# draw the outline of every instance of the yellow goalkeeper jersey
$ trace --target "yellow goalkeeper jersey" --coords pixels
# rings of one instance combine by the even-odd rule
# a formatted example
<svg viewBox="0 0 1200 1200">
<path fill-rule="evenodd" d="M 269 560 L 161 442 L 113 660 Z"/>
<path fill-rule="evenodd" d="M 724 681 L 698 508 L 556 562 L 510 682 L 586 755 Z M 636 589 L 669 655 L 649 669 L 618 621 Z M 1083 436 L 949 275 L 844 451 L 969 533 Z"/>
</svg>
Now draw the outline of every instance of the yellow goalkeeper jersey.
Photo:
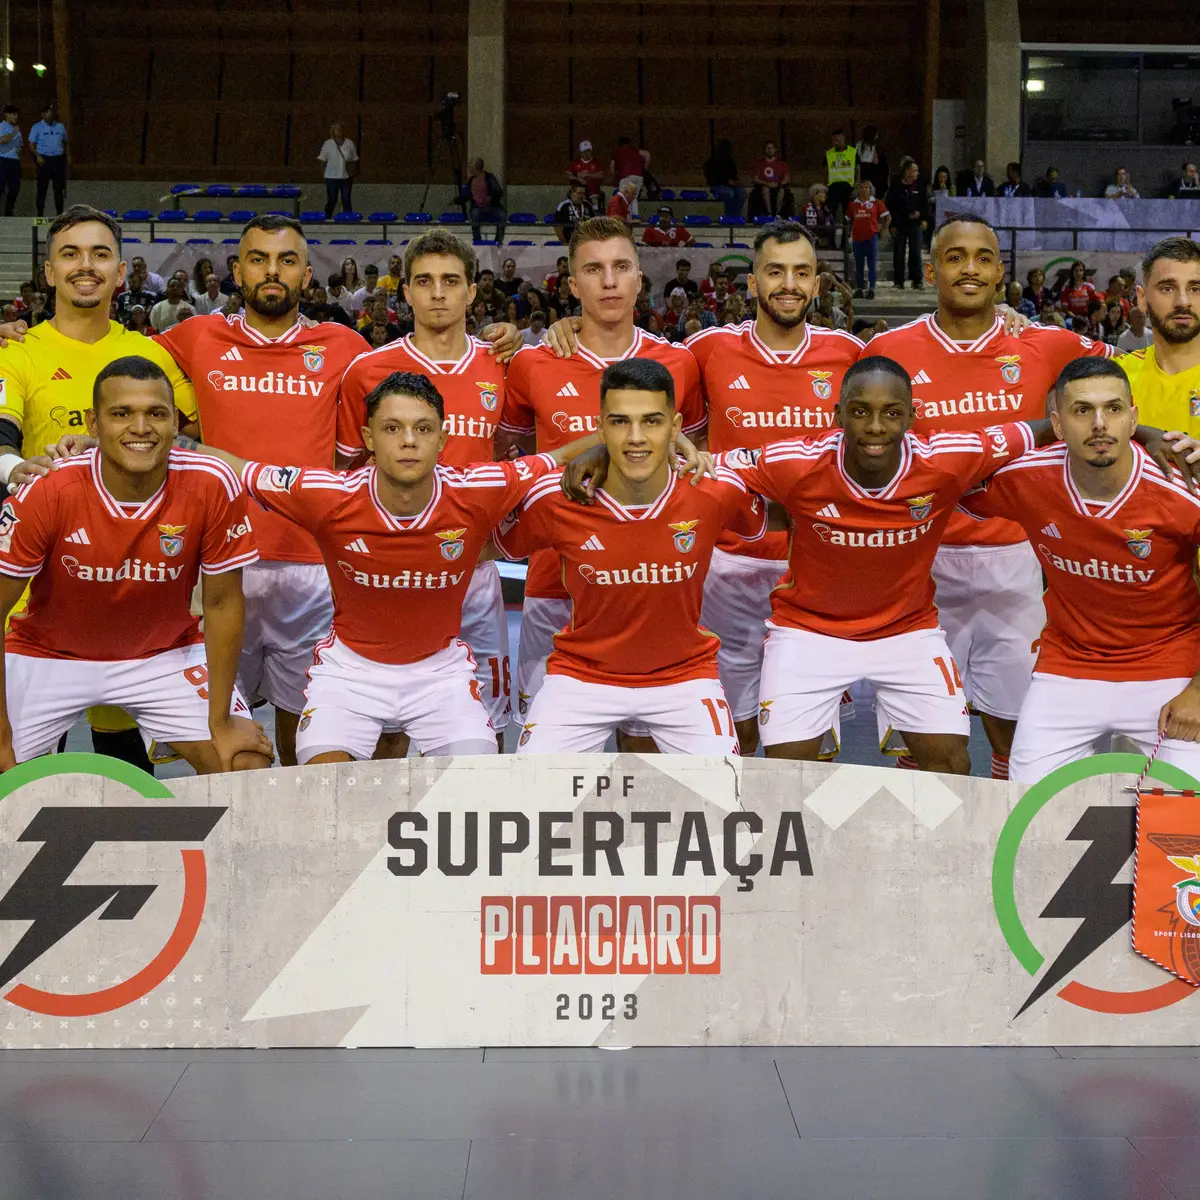
<svg viewBox="0 0 1200 1200">
<path fill-rule="evenodd" d="M 1122 356 L 1115 360 L 1125 371 L 1130 381 L 1133 399 L 1141 423 L 1167 430 L 1180 430 L 1194 437 L 1200 437 L 1200 365 L 1175 374 L 1166 374 L 1156 361 L 1154 344 Z"/>
</svg>

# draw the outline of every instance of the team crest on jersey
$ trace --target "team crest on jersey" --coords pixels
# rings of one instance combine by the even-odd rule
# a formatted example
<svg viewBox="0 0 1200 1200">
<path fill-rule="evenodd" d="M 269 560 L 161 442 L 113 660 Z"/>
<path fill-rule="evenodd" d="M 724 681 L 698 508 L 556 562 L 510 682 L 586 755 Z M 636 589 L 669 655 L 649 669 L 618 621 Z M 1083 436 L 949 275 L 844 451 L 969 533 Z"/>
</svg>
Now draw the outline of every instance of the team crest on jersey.
<svg viewBox="0 0 1200 1200">
<path fill-rule="evenodd" d="M 480 390 L 480 402 L 487 412 L 495 411 L 498 405 L 498 390 L 496 384 L 484 381 L 476 381 L 476 385 Z"/>
<path fill-rule="evenodd" d="M 832 395 L 832 386 L 831 382 L 832 372 L 828 371 L 809 370 L 809 374 L 812 379 L 812 390 L 816 398 L 827 401 Z"/>
<path fill-rule="evenodd" d="M 160 536 L 160 547 L 164 555 L 171 557 L 178 556 L 182 551 L 184 544 L 183 535 L 187 525 L 157 524 Z"/>
<path fill-rule="evenodd" d="M 1019 383 L 1021 374 L 1020 355 L 997 356 L 996 361 L 1000 364 L 1002 377 L 1005 382 L 1013 386 Z"/>
<path fill-rule="evenodd" d="M 303 353 L 303 362 L 306 369 L 313 372 L 319 372 L 324 367 L 326 347 L 308 344 L 300 347 Z"/>
<path fill-rule="evenodd" d="M 674 545 L 680 553 L 688 553 L 694 548 L 696 540 L 694 530 L 699 520 L 670 523 L 669 528 L 676 531 L 673 536 Z"/>
<path fill-rule="evenodd" d="M 1194 389 L 1189 398 L 1189 412 L 1192 417 L 1200 417 L 1200 389 Z"/>
<path fill-rule="evenodd" d="M 10 552 L 12 539 L 16 527 L 20 520 L 15 514 L 11 506 L 6 503 L 0 513 L 0 552 Z"/>
<path fill-rule="evenodd" d="M 461 540 L 467 531 L 465 528 L 459 528 L 436 531 L 436 536 L 441 542 L 439 549 L 443 557 L 449 561 L 454 561 L 461 557 L 464 550 L 464 544 Z"/>
<path fill-rule="evenodd" d="M 518 714 L 523 716 L 528 712 L 531 702 L 531 696 L 527 692 L 518 690 Z"/>
<path fill-rule="evenodd" d="M 1152 529 L 1145 530 L 1123 529 L 1123 533 L 1126 539 L 1126 543 L 1131 552 L 1139 559 L 1146 559 L 1151 552 L 1152 546 L 1151 541 Z"/>
<path fill-rule="evenodd" d="M 315 712 L 315 708 L 307 708 L 302 711 L 301 717 L 297 727 L 299 733 L 306 730 L 311 723 L 312 717 Z"/>
<path fill-rule="evenodd" d="M 913 520 L 918 522 L 926 520 L 932 511 L 934 498 L 934 493 L 907 499 L 906 502 L 910 509 L 910 516 Z"/>
<path fill-rule="evenodd" d="M 532 724 L 524 724 L 522 732 L 518 741 L 518 748 L 523 747 L 528 743 L 531 737 L 532 731 L 535 727 L 536 723 Z"/>
<path fill-rule="evenodd" d="M 764 726 L 769 722 L 770 716 L 770 711 L 773 701 L 760 701 L 760 710 L 758 719 L 760 725 Z"/>
</svg>

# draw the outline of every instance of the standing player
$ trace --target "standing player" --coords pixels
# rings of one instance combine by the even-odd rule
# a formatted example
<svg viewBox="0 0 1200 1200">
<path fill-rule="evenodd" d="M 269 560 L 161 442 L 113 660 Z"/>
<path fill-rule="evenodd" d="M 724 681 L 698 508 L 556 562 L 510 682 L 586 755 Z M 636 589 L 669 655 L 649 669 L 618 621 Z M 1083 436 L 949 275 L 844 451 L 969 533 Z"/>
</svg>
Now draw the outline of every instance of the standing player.
<svg viewBox="0 0 1200 1200">
<path fill-rule="evenodd" d="M 1180 236 L 1160 240 L 1148 253 L 1142 263 L 1142 284 L 1137 291 L 1137 302 L 1146 315 L 1153 333 L 1153 344 L 1117 359 L 1129 378 L 1135 403 L 1142 419 L 1166 429 L 1181 430 L 1200 437 L 1200 243 Z"/>
<path fill-rule="evenodd" d="M 577 355 L 564 361 L 545 345 L 520 349 L 509 365 L 504 409 L 501 418 L 501 452 L 513 445 L 548 452 L 598 428 L 600 377 L 608 364 L 636 356 L 661 362 L 672 375 L 683 432 L 693 437 L 704 430 L 706 418 L 696 362 L 690 352 L 634 326 L 634 307 L 642 283 L 637 251 L 627 224 L 610 218 L 598 217 L 579 223 L 569 244 L 570 289 L 583 306 Z M 560 558 L 554 551 L 542 550 L 531 555 L 525 590 L 517 675 L 519 711 L 523 716 L 542 682 L 554 635 L 568 622 L 571 607 L 569 596 L 562 584 Z"/>
<path fill-rule="evenodd" d="M 600 752 L 611 733 L 630 720 L 645 728 L 663 753 L 737 754 L 739 750 L 732 715 L 717 675 L 717 640 L 699 623 L 704 579 L 719 534 L 728 526 L 753 540 L 766 530 L 766 505 L 727 470 L 693 488 L 678 482 L 668 460 L 683 419 L 675 410 L 672 374 L 659 362 L 634 357 L 608 365 L 600 378 L 600 428 L 608 470 L 590 508 L 566 499 L 556 475 L 535 483 L 515 517 L 497 533 L 497 542 L 509 557 L 524 557 L 537 547 L 557 552 L 571 603 L 570 621 L 555 636 L 545 681 L 528 712 L 519 744 L 525 752 Z"/>
<path fill-rule="evenodd" d="M 49 752 L 91 704 L 116 704 L 133 714 L 148 735 L 170 746 L 200 773 L 269 766 L 270 746 L 257 723 L 233 714 L 249 712 L 235 688 L 243 618 L 241 570 L 257 558 L 245 497 L 233 472 L 220 462 L 171 448 L 178 424 L 171 382 L 160 366 L 143 357 L 124 357 L 105 365 L 95 377 L 93 407 L 86 414 L 87 431 L 99 439 L 97 447 L 18 488 L 0 512 L 0 613 L 6 618 L 32 579 L 28 611 L 4 637 L 3 677 L 0 681 L 0 770 Z M 203 574 L 203 637 L 189 606 L 198 575 Z"/>
<path fill-rule="evenodd" d="M 1048 620 L 1041 637 L 1036 670 L 1020 711 L 1011 761 L 1011 778 L 1032 784 L 1053 769 L 1086 756 L 1108 735 L 1124 734 L 1149 756 L 1162 733 L 1161 757 L 1200 779 L 1200 600 L 1193 577 L 1200 538 L 1200 502 L 1183 485 L 1163 478 L 1144 451 L 1130 440 L 1139 416 L 1120 366 L 1094 357 L 1071 361 L 1058 378 L 1052 422 L 1062 441 L 1005 466 L 962 502 L 975 515 L 1016 519 L 1032 540 L 1046 575 Z"/>
<path fill-rule="evenodd" d="M 445 405 L 446 444 L 440 460 L 443 466 L 459 469 L 495 459 L 495 434 L 505 398 L 504 368 L 487 354 L 486 344 L 466 334 L 466 314 L 475 297 L 478 260 L 472 246 L 441 230 L 411 240 L 404 255 L 404 296 L 412 310 L 415 330 L 400 341 L 361 354 L 348 368 L 341 382 L 337 417 L 339 465 L 351 466 L 365 456 L 366 398 L 383 379 L 395 372 L 424 374 L 436 385 Z M 493 560 L 477 564 L 463 605 L 462 636 L 474 655 L 480 691 L 498 738 L 508 725 L 511 713 L 508 626 L 499 573 Z"/>
<path fill-rule="evenodd" d="M 864 354 L 889 356 L 907 369 L 913 390 L 914 430 L 920 434 L 978 431 L 994 423 L 1042 417 L 1056 378 L 1067 362 L 1081 354 L 1107 356 L 1112 348 L 1057 328 L 1030 326 L 1019 337 L 1007 335 L 993 297 L 1005 274 L 996 233 L 984 219 L 966 213 L 946 221 L 935 231 L 925 275 L 938 291 L 938 311 L 875 337 Z M 1035 643 L 1045 622 L 1040 565 L 1020 528 L 1008 521 L 975 522 L 961 514 L 952 515 L 934 565 L 938 611 L 972 707 L 980 714 L 993 751 L 992 777 L 1006 778 L 1017 714 L 1031 678 Z"/>
</svg>

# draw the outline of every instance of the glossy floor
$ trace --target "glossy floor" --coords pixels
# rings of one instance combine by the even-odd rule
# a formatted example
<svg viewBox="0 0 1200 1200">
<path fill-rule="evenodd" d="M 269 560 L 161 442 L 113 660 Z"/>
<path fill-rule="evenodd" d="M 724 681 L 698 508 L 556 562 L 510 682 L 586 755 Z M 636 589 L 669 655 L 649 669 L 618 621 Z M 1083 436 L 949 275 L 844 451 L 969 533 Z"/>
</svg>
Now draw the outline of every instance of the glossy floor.
<svg viewBox="0 0 1200 1200">
<path fill-rule="evenodd" d="M 0 1195 L 15 1200 L 532 1200 L 677 1200 L 1200 1200 L 1200 1047 L 1179 1049 L 983 1049 L 511 1050 L 461 1051 L 361 1050 L 8 1052 L 0 1056 Z"/>
</svg>

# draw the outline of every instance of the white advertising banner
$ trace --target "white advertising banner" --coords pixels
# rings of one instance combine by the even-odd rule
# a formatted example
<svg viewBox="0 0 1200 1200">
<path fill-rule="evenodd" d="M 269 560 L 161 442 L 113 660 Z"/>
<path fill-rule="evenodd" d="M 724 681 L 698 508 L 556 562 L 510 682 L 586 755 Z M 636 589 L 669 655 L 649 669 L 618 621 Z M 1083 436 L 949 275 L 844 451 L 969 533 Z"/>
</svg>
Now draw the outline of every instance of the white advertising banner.
<svg viewBox="0 0 1200 1200">
<path fill-rule="evenodd" d="M 1104 1044 L 1180 1044 L 1196 1040 L 1197 990 L 1133 954 L 1129 940 L 1134 799 L 1126 790 L 1145 760 L 1110 754 L 1062 769 L 1023 794 L 1015 785 L 878 768 L 661 756 L 504 757 L 384 762 L 157 781 L 113 760 L 67 754 L 22 765 L 0 781 L 0 1047 Z M 1156 765 L 1153 777 L 1168 788 L 1197 786 L 1169 767 Z M 1194 828 L 1178 832 L 1200 844 L 1200 801 Z"/>
</svg>

